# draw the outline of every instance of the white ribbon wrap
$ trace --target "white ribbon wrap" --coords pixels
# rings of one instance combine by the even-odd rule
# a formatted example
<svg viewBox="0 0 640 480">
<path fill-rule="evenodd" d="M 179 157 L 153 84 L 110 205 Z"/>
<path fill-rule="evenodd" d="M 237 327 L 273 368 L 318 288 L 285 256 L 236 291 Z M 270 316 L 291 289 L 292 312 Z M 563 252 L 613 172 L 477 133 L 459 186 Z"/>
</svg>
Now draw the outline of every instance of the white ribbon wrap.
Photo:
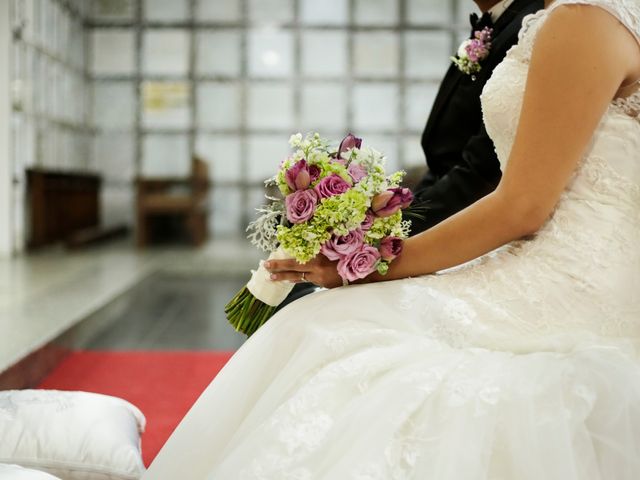
<svg viewBox="0 0 640 480">
<path fill-rule="evenodd" d="M 264 267 L 264 260 L 260 260 L 259 267 L 256 271 L 252 271 L 252 276 L 247 286 L 252 295 L 264 303 L 271 306 L 277 306 L 284 300 L 294 287 L 295 283 L 287 281 L 274 281 L 270 279 L 270 273 Z M 270 254 L 267 260 L 281 260 L 291 258 L 283 249 L 279 248 Z"/>
</svg>

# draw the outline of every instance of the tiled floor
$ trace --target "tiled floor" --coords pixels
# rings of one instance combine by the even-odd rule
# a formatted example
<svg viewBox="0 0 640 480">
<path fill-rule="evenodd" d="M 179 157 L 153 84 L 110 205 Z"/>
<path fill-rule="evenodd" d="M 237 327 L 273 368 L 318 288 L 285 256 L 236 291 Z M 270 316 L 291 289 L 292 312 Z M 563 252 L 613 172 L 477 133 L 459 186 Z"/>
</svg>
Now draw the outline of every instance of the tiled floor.
<svg viewBox="0 0 640 480">
<path fill-rule="evenodd" d="M 245 276 L 180 275 L 165 273 L 156 273 L 147 278 L 123 295 L 117 301 L 105 306 L 98 314 L 102 316 L 109 315 L 113 323 L 108 329 L 99 335 L 89 344 L 88 348 L 105 350 L 177 350 L 236 350 L 244 341 L 247 336 L 237 333 L 227 322 L 223 309 L 228 300 L 247 282 Z"/>
<path fill-rule="evenodd" d="M 0 360 L 0 372 L 106 305 L 115 298 L 129 290 L 143 279 L 155 273 L 161 273 L 182 276 L 194 276 L 233 280 L 219 291 L 231 292 L 248 277 L 248 270 L 256 266 L 261 254 L 243 239 L 216 240 L 199 249 L 179 248 L 165 248 L 140 251 L 135 249 L 130 241 L 116 243 L 75 252 L 68 252 L 62 249 L 54 249 L 12 259 L 0 260 Z M 163 313 L 161 307 L 153 311 Z M 165 321 L 160 314 L 158 322 Z M 175 305 L 182 303 L 176 299 Z"/>
</svg>

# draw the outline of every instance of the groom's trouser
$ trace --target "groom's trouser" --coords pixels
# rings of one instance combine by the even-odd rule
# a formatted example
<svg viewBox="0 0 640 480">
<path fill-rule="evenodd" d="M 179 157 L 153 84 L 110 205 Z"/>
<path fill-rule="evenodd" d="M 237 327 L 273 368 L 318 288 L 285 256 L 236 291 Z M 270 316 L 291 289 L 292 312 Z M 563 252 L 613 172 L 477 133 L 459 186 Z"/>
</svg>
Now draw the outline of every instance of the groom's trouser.
<svg viewBox="0 0 640 480">
<path fill-rule="evenodd" d="M 275 311 L 278 311 L 283 308 L 290 303 L 319 289 L 316 285 L 307 282 L 305 283 L 299 283 L 295 285 L 293 289 L 285 299 L 278 307 Z"/>
</svg>

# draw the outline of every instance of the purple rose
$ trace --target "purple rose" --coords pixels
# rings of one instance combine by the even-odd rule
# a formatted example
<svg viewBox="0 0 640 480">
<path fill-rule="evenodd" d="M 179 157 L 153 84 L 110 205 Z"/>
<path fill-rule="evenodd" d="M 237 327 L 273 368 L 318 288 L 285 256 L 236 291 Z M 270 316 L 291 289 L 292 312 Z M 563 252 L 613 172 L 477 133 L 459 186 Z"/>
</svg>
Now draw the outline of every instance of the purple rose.
<svg viewBox="0 0 640 480">
<path fill-rule="evenodd" d="M 311 178 L 309 169 L 306 160 L 303 159 L 298 161 L 290 168 L 285 172 L 285 179 L 288 186 L 292 191 L 307 189 L 311 182 Z"/>
<path fill-rule="evenodd" d="M 318 165 L 312 164 L 313 165 L 309 165 L 309 170 L 310 180 L 312 183 L 316 181 L 320 177 L 321 173 L 321 169 Z"/>
<path fill-rule="evenodd" d="M 368 173 L 367 168 L 360 164 L 352 163 L 348 166 L 348 171 L 352 178 L 356 183 L 366 177 Z"/>
<path fill-rule="evenodd" d="M 380 254 L 377 249 L 364 243 L 360 248 L 351 254 L 340 259 L 338 263 L 337 269 L 340 276 L 350 282 L 354 281 L 358 279 L 364 278 L 376 270 L 377 264 L 380 258 Z"/>
<path fill-rule="evenodd" d="M 351 185 L 341 177 L 334 173 L 322 179 L 314 188 L 317 194 L 320 199 L 326 198 L 344 193 L 351 188 Z"/>
<path fill-rule="evenodd" d="M 341 236 L 332 236 L 321 248 L 321 253 L 327 257 L 330 260 L 334 261 L 351 254 L 357 250 L 362 246 L 364 239 L 364 234 L 362 230 L 358 228 L 349 232 L 347 235 Z"/>
<path fill-rule="evenodd" d="M 370 209 L 366 211 L 366 213 L 365 218 L 360 227 L 363 231 L 368 231 L 372 226 L 374 222 L 375 218 L 375 215 Z"/>
<path fill-rule="evenodd" d="M 342 154 L 353 148 L 360 148 L 362 144 L 362 139 L 357 137 L 350 133 L 341 141 L 338 150 L 338 158 L 340 158 Z"/>
<path fill-rule="evenodd" d="M 379 249 L 382 259 L 386 261 L 392 261 L 401 253 L 403 245 L 403 239 L 393 236 L 389 236 L 382 239 L 380 243 Z"/>
<path fill-rule="evenodd" d="M 376 215 L 380 217 L 387 217 L 392 215 L 401 209 L 407 208 L 411 203 L 413 199 L 413 195 L 408 188 L 392 188 L 375 196 L 372 200 L 371 208 Z"/>
<path fill-rule="evenodd" d="M 318 201 L 317 193 L 311 189 L 306 190 L 299 190 L 287 196 L 285 199 L 286 212 L 287 218 L 290 222 L 295 224 L 304 222 L 310 219 L 314 214 Z"/>
</svg>

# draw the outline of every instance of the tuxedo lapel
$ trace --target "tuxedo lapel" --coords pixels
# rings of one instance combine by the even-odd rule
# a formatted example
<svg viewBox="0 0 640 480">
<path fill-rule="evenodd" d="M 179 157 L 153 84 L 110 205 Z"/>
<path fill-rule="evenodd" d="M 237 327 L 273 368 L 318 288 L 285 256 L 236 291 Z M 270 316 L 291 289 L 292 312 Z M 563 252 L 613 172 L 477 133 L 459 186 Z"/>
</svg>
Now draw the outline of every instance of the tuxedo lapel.
<svg viewBox="0 0 640 480">
<path fill-rule="evenodd" d="M 424 138 L 428 138 L 433 127 L 440 114 L 442 109 L 460 81 L 464 75 L 452 62 L 442 82 L 439 90 L 434 102 L 423 136 Z"/>
<path fill-rule="evenodd" d="M 443 108 L 447 103 L 451 95 L 455 90 L 459 82 L 466 74 L 460 71 L 455 65 L 451 64 L 443 80 L 439 91 L 434 102 L 433 107 L 423 134 L 423 140 L 430 137 L 431 131 L 438 120 Z M 493 28 L 494 43 L 498 42 L 502 30 L 511 23 L 520 12 L 529 4 L 533 3 L 536 0 L 516 0 L 501 14 Z"/>
<path fill-rule="evenodd" d="M 515 0 L 502 14 L 495 23 L 494 28 L 494 38 L 498 36 L 501 31 L 515 19 L 515 17 L 527 7 L 527 5 L 531 4 L 535 2 L 535 0 Z"/>
</svg>

